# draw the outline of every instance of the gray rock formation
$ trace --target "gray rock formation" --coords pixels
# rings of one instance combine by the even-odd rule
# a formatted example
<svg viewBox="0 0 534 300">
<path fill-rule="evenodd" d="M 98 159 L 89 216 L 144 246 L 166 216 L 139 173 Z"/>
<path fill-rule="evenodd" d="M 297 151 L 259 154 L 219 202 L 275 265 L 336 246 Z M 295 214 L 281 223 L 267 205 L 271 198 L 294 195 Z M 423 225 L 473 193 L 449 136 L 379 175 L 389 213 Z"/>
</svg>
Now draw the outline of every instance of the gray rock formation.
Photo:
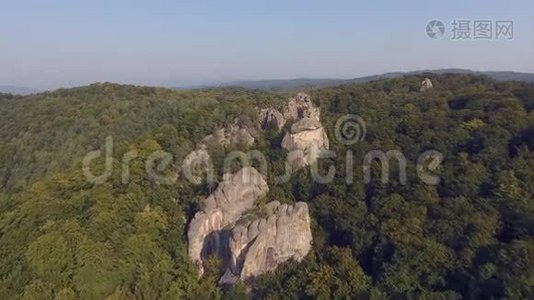
<svg viewBox="0 0 534 300">
<path fill-rule="evenodd" d="M 308 205 L 303 202 L 299 202 L 294 205 L 280 204 L 277 200 L 267 204 L 265 208 L 266 217 L 249 220 L 237 223 L 231 232 L 230 243 L 230 263 L 226 272 L 219 282 L 225 284 L 232 284 L 238 279 L 247 281 L 257 276 L 276 269 L 278 265 L 290 260 L 301 261 L 311 249 L 312 238 Z"/>
<path fill-rule="evenodd" d="M 264 178 L 258 171 L 251 167 L 247 167 L 234 174 L 227 174 L 214 193 L 204 200 L 202 211 L 196 213 L 193 219 L 189 225 L 188 236 L 188 253 L 190 258 L 198 267 L 201 274 L 203 273 L 202 262 L 202 252 L 211 249 L 205 249 L 206 245 L 206 239 L 210 234 L 219 232 L 226 226 L 231 224 L 238 220 L 245 212 L 253 208 L 256 200 L 268 192 L 268 187 Z M 214 243 L 216 248 L 220 247 L 219 243 Z M 218 234 L 214 236 L 218 239 Z"/>
<path fill-rule="evenodd" d="M 277 110 L 273 108 L 268 108 L 264 109 L 258 110 L 260 126 L 263 129 L 275 129 L 279 132 L 283 127 L 285 125 L 286 121 L 283 115 Z"/>
<path fill-rule="evenodd" d="M 256 200 L 267 193 L 268 187 L 262 175 L 252 167 L 247 167 L 234 174 L 227 174 L 214 193 L 204 200 L 202 211 L 198 212 L 189 225 L 188 234 L 188 253 L 191 260 L 197 265 L 199 272 L 203 274 L 203 260 L 209 255 L 218 255 L 226 268 L 226 272 L 220 279 L 220 284 L 232 284 L 239 280 L 247 281 L 261 274 L 274 270 L 280 264 L 290 260 L 301 261 L 311 249 L 312 237 L 310 226 L 310 218 L 307 204 L 302 202 L 293 205 L 281 204 L 277 201 L 268 202 L 262 209 L 255 206 Z"/>
<path fill-rule="evenodd" d="M 292 125 L 292 130 L 284 136 L 281 146 L 289 151 L 288 160 L 293 167 L 300 168 L 307 166 L 316 160 L 319 150 L 329 149 L 329 141 L 325 131 L 321 124 L 313 119 L 305 118 Z"/>
<path fill-rule="evenodd" d="M 304 93 L 300 93 L 295 97 L 290 99 L 288 103 L 288 107 L 284 115 L 297 121 L 291 125 L 291 129 L 283 138 L 281 146 L 289 151 L 288 161 L 293 167 L 300 168 L 307 166 L 316 160 L 319 150 L 329 149 L 329 141 L 325 131 L 320 121 L 320 110 L 312 104 L 310 97 Z"/>
<path fill-rule="evenodd" d="M 277 109 L 272 108 L 258 109 L 258 118 L 260 123 L 260 127 L 264 129 L 271 128 L 275 128 L 279 130 L 284 126 L 287 121 L 292 121 L 294 122 L 304 118 L 313 119 L 320 122 L 320 112 L 319 108 L 315 107 L 312 102 L 309 95 L 303 93 L 299 93 L 294 97 L 289 98 L 281 114 Z"/>
<path fill-rule="evenodd" d="M 421 83 L 420 91 L 423 92 L 427 91 L 433 88 L 433 85 L 430 79 L 429 78 L 425 78 Z"/>
<path fill-rule="evenodd" d="M 303 118 L 293 124 L 292 124 L 290 132 L 293 134 L 296 134 L 305 131 L 311 130 L 315 130 L 323 127 L 322 126 L 322 125 L 319 120 L 318 120 L 311 118 Z"/>
<path fill-rule="evenodd" d="M 213 133 L 203 138 L 201 142 L 197 144 L 197 150 L 191 152 L 185 157 L 181 167 L 182 173 L 186 179 L 195 184 L 199 184 L 203 181 L 199 174 L 206 173 L 208 182 L 213 182 L 214 178 L 214 169 L 211 157 L 208 151 L 209 147 L 215 145 L 227 148 L 249 147 L 253 145 L 255 141 L 253 134 L 258 134 L 255 130 L 251 128 L 242 127 L 237 125 L 237 120 L 235 120 L 233 125 L 226 128 L 222 128 L 217 130 Z"/>
<path fill-rule="evenodd" d="M 214 133 L 207 136 L 202 140 L 202 144 L 211 145 L 218 144 L 224 147 L 229 148 L 233 148 L 241 146 L 249 147 L 254 144 L 255 140 L 251 133 L 249 129 L 236 125 L 232 125 L 227 128 L 222 128 L 215 131 Z"/>
<path fill-rule="evenodd" d="M 306 117 L 315 119 L 319 121 L 320 117 L 320 110 L 314 106 L 311 100 L 310 96 L 304 93 L 298 93 L 297 96 L 290 98 L 284 110 L 283 115 L 286 120 L 292 119 L 295 120 Z"/>
</svg>

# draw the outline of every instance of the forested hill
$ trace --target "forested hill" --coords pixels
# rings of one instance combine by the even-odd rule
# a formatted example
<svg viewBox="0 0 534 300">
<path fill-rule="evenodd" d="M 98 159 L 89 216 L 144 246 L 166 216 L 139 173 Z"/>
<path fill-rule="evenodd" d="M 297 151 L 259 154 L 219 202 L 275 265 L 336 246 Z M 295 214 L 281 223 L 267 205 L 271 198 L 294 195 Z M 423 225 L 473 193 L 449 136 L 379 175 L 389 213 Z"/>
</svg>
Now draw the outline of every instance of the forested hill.
<svg viewBox="0 0 534 300">
<path fill-rule="evenodd" d="M 78 88 L 66 89 L 23 97 L 18 96 L 0 95 L 0 113 L 3 117 L 0 121 L 1 156 L 0 183 L 3 188 L 23 187 L 29 182 L 46 174 L 50 174 L 73 167 L 89 151 L 99 149 L 104 143 L 106 136 L 113 136 L 119 154 L 129 143 L 144 139 L 155 139 L 171 148 L 177 154 L 187 154 L 201 138 L 238 117 L 252 119 L 255 115 L 254 103 L 267 103 L 282 100 L 281 96 L 253 92 L 241 89 L 225 89 L 209 91 L 178 91 L 169 89 L 131 86 L 103 83 Z"/>
<path fill-rule="evenodd" d="M 342 84 L 365 83 L 378 80 L 382 80 L 408 76 L 423 76 L 426 74 L 464 74 L 476 76 L 477 75 L 484 75 L 489 77 L 498 81 L 522 81 L 531 83 L 534 82 L 534 74 L 530 73 L 503 71 L 475 71 L 467 69 L 437 69 L 433 70 L 422 70 L 406 72 L 391 72 L 382 74 L 346 79 L 324 78 L 308 78 L 292 79 L 270 80 L 263 80 L 239 81 L 219 84 L 216 86 L 231 86 L 268 91 L 286 91 L 298 89 L 317 88 L 321 88 L 335 86 Z M 216 85 L 207 85 L 211 87 Z"/>
<path fill-rule="evenodd" d="M 497 298 L 526 299 L 534 295 L 534 85 L 520 82 L 498 82 L 484 76 L 440 74 L 424 74 L 432 80 L 433 90 L 420 92 L 421 75 L 417 75 L 310 90 L 311 99 L 321 108 L 321 119 L 337 158 L 321 162 L 320 169 L 333 165 L 343 171 L 347 150 L 354 152 L 354 182 L 348 185 L 342 172 L 337 172 L 332 184 L 314 183 L 308 169 L 295 173 L 287 184 L 275 185 L 272 174 L 283 174 L 286 151 L 280 148 L 282 133 L 258 130 L 256 148 L 266 155 L 269 163 L 269 199 L 287 203 L 303 201 L 309 204 L 313 227 L 313 251 L 299 264 L 291 262 L 273 272 L 256 278 L 249 291 L 241 283 L 231 288 L 216 285 L 221 272 L 217 259 L 210 260 L 201 279 L 187 257 L 186 224 L 213 186 L 195 185 L 179 178 L 173 185 L 155 184 L 145 170 L 145 159 L 157 150 L 171 153 L 176 167 L 204 136 L 235 122 L 253 128 L 258 126 L 256 107 L 279 107 L 289 95 L 231 88 L 188 91 L 109 84 L 99 84 L 26 96 L 0 95 L 0 274 L 0 299 L 151 299 L 324 298 L 448 298 Z M 362 159 L 370 150 L 400 150 L 407 159 L 407 184 L 399 183 L 398 165 L 390 165 L 390 182 L 383 184 L 374 165 L 371 183 L 363 183 Z M 104 148 L 106 137 L 113 138 L 113 174 L 100 186 L 88 182 L 82 173 L 81 161 L 88 152 Z M 366 137 L 360 142 L 346 146 L 335 138 L 334 123 L 345 114 L 358 114 L 366 124 Z M 441 181 L 436 185 L 425 185 L 417 176 L 416 163 L 419 155 L 430 148 L 443 154 L 444 159 L 437 171 Z M 130 181 L 121 181 L 121 158 L 132 149 L 137 153 L 129 168 Z M 219 148 L 212 155 L 218 168 L 229 149 Z M 95 169 L 103 168 L 103 161 L 96 164 Z"/>
</svg>

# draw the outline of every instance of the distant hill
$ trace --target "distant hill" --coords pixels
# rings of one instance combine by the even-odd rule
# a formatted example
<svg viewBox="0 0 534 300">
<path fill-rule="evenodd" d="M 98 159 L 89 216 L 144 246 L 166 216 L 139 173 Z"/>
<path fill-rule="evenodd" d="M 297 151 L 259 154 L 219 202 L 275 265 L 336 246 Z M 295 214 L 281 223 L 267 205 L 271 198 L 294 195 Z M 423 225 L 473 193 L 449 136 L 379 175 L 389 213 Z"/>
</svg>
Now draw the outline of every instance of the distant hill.
<svg viewBox="0 0 534 300">
<path fill-rule="evenodd" d="M 534 82 L 534 73 L 526 73 L 506 71 L 475 71 L 467 69 L 452 69 L 423 70 L 404 72 L 392 72 L 376 75 L 361 77 L 350 79 L 322 78 L 315 79 L 311 78 L 304 78 L 292 79 L 239 81 L 210 85 L 191 87 L 195 89 L 219 87 L 230 87 L 230 86 L 267 91 L 292 90 L 293 89 L 310 87 L 317 88 L 335 86 L 340 84 L 363 83 L 378 80 L 395 78 L 405 76 L 422 74 L 426 73 L 441 74 L 462 74 L 485 75 L 499 81 L 506 81 L 510 80 L 517 81 Z"/>
<path fill-rule="evenodd" d="M 38 91 L 38 90 L 26 87 L 13 86 L 5 85 L 0 85 L 0 93 L 12 94 L 17 95 L 27 95 L 35 93 L 39 92 Z"/>
<path fill-rule="evenodd" d="M 251 89 L 270 90 L 290 89 L 296 87 L 304 87 L 308 86 L 317 87 L 321 87 L 334 85 L 338 83 L 344 79 L 324 78 L 298 78 L 296 79 L 291 79 L 265 80 L 245 81 L 241 81 L 231 82 L 223 85 L 226 86 L 234 86 L 247 88 Z"/>
<path fill-rule="evenodd" d="M 487 72 L 473 72 L 476 74 L 482 74 L 487 75 L 491 77 L 496 80 L 502 81 L 506 81 L 510 80 L 519 81 L 534 82 L 534 74 L 532 73 L 511 72 L 507 71 L 491 71 Z"/>
</svg>

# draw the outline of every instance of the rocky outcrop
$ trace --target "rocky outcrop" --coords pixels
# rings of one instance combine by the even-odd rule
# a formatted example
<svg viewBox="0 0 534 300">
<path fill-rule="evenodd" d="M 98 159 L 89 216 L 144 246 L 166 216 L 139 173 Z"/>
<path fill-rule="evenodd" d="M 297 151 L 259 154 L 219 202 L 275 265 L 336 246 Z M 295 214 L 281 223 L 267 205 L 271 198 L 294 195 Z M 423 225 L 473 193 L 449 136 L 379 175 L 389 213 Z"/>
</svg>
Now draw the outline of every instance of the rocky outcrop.
<svg viewBox="0 0 534 300">
<path fill-rule="evenodd" d="M 301 261 L 311 249 L 312 238 L 308 205 L 303 202 L 299 202 L 294 205 L 280 204 L 277 200 L 267 204 L 265 208 L 265 217 L 257 218 L 239 223 L 232 229 L 229 242 L 230 258 L 230 263 L 219 283 L 226 284 L 232 284 L 239 279 L 247 281 L 257 276 L 276 269 L 278 265 L 290 260 Z"/>
<path fill-rule="evenodd" d="M 213 134 L 207 136 L 200 142 L 206 145 L 212 145 L 216 144 L 221 145 L 226 148 L 234 148 L 243 146 L 248 148 L 254 144 L 255 140 L 251 133 L 249 129 L 235 125 L 230 125 L 229 127 L 216 130 Z"/>
<path fill-rule="evenodd" d="M 315 107 L 312 102 L 310 96 L 304 93 L 298 93 L 295 97 L 291 97 L 288 101 L 283 113 L 284 118 L 288 120 L 291 119 L 296 120 L 307 117 L 319 121 L 320 117 L 320 112 L 319 108 Z"/>
<path fill-rule="evenodd" d="M 205 172 L 207 175 L 208 182 L 213 182 L 214 172 L 213 164 L 208 149 L 212 146 L 221 146 L 228 149 L 244 147 L 251 147 L 255 142 L 254 135 L 258 133 L 253 128 L 243 127 L 239 126 L 237 120 L 234 120 L 234 124 L 227 127 L 216 130 L 215 132 L 203 138 L 197 145 L 197 149 L 189 153 L 185 158 L 181 167 L 182 173 L 186 179 L 195 184 L 199 184 L 203 181 L 199 175 Z"/>
<path fill-rule="evenodd" d="M 290 130 L 283 138 L 281 146 L 289 151 L 288 160 L 293 167 L 300 168 L 307 166 L 316 160 L 319 150 L 329 149 L 329 141 L 325 131 L 320 121 L 320 112 L 319 108 L 315 107 L 307 94 L 300 93 L 295 97 L 290 99 L 288 103 L 288 107 L 283 116 L 292 117 L 295 121 L 292 125 Z"/>
<path fill-rule="evenodd" d="M 319 121 L 320 117 L 320 111 L 318 108 L 314 107 L 309 95 L 302 93 L 298 93 L 295 97 L 291 97 L 287 102 L 282 113 L 276 109 L 272 108 L 267 108 L 259 110 L 258 111 L 259 120 L 261 128 L 266 129 L 274 128 L 280 131 L 287 121 L 296 121 L 303 118 L 310 118 Z"/>
<path fill-rule="evenodd" d="M 264 109 L 258 110 L 258 111 L 260 126 L 263 129 L 274 129 L 278 131 L 282 129 L 286 122 L 286 120 L 282 114 L 277 109 L 271 108 L 266 108 Z"/>
<path fill-rule="evenodd" d="M 214 193 L 204 200 L 202 211 L 198 212 L 190 223 L 188 231 L 188 253 L 191 260 L 197 265 L 199 272 L 203 274 L 203 260 L 210 255 L 216 255 L 220 257 L 226 271 L 220 279 L 220 284 L 232 284 L 239 280 L 248 281 L 261 274 L 274 270 L 279 265 L 289 260 L 301 261 L 311 249 L 312 237 L 310 226 L 310 218 L 307 203 L 299 202 L 294 205 L 281 204 L 277 201 L 272 201 L 259 208 L 255 204 L 256 200 L 267 193 L 268 187 L 262 175 L 252 167 L 247 167 L 234 174 L 227 174 Z"/>
<path fill-rule="evenodd" d="M 432 89 L 433 87 L 433 85 L 430 79 L 429 78 L 425 78 L 421 83 L 420 91 L 423 92 L 425 92 Z"/>
<path fill-rule="evenodd" d="M 189 257 L 197 266 L 200 274 L 203 274 L 203 264 L 206 258 L 212 255 L 219 256 L 226 271 L 220 279 L 220 284 L 232 284 L 239 280 L 249 281 L 261 274 L 274 270 L 281 264 L 290 260 L 301 261 L 310 251 L 312 243 L 309 211 L 306 203 L 300 202 L 293 205 L 281 204 L 277 201 L 268 202 L 262 209 L 256 204 L 257 200 L 267 194 L 269 189 L 263 176 L 253 167 L 246 167 L 234 174 L 226 174 L 214 192 L 201 203 L 201 211 L 197 212 L 189 225 L 187 236 Z M 296 97 L 290 98 L 282 114 L 274 108 L 258 110 L 261 128 L 273 128 L 280 131 L 289 120 L 292 126 L 283 138 L 282 147 L 289 150 L 288 160 L 299 168 L 311 164 L 316 158 L 317 150 L 330 148 L 328 138 L 320 120 L 320 110 L 313 105 L 309 96 L 300 92 Z M 196 161 L 206 164 L 210 158 L 207 150 L 211 144 L 218 144 L 228 148 L 241 145 L 252 146 L 254 142 L 252 130 L 235 125 L 216 131 L 202 140 L 200 149 L 191 153 L 186 160 L 189 165 Z"/>
<path fill-rule="evenodd" d="M 317 158 L 318 150 L 329 149 L 329 141 L 325 131 L 321 124 L 313 119 L 305 118 L 293 124 L 290 131 L 283 138 L 281 146 L 289 151 L 288 161 L 296 168 L 302 168 L 314 162 Z"/>
<path fill-rule="evenodd" d="M 198 267 L 201 274 L 203 273 L 202 262 L 202 253 L 214 250 L 206 248 L 212 246 L 219 249 L 222 246 L 216 241 L 215 245 L 207 245 L 206 239 L 209 235 L 220 231 L 226 226 L 235 222 L 248 210 L 252 209 L 256 200 L 268 192 L 268 187 L 266 181 L 258 171 L 251 167 L 247 167 L 234 174 L 227 174 L 214 193 L 204 200 L 202 211 L 196 213 L 193 219 L 189 225 L 188 234 L 188 253 L 190 258 Z M 215 238 L 220 238 L 216 233 Z"/>
</svg>

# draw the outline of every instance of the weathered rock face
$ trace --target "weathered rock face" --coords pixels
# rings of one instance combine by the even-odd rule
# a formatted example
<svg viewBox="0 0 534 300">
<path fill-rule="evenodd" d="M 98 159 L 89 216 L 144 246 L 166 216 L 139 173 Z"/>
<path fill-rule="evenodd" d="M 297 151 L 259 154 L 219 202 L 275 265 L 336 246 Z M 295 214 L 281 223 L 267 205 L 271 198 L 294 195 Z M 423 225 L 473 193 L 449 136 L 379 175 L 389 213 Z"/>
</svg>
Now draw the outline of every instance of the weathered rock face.
<svg viewBox="0 0 534 300">
<path fill-rule="evenodd" d="M 255 140 L 250 131 L 246 128 L 235 125 L 232 125 L 227 128 L 222 128 L 215 131 L 214 133 L 207 136 L 202 140 L 202 143 L 208 145 L 219 144 L 224 147 L 231 148 L 242 146 L 250 147 L 254 144 Z"/>
<path fill-rule="evenodd" d="M 292 118 L 297 121 L 291 126 L 291 130 L 284 136 L 281 146 L 289 151 L 288 160 L 290 164 L 297 168 L 302 168 L 317 160 L 317 151 L 329 148 L 329 141 L 325 131 L 320 121 L 320 108 L 314 107 L 308 95 L 300 93 L 295 97 L 290 99 L 288 103 L 287 116 Z"/>
<path fill-rule="evenodd" d="M 309 118 L 304 118 L 292 125 L 291 130 L 284 137 L 281 146 L 289 151 L 288 161 L 296 168 L 301 168 L 306 166 L 315 161 L 319 150 L 325 149 L 329 149 L 329 141 L 325 131 L 320 122 Z"/>
<path fill-rule="evenodd" d="M 260 125 L 262 129 L 274 129 L 278 131 L 280 131 L 284 125 L 285 125 L 286 121 L 283 115 L 277 110 L 273 108 L 265 108 L 267 109 L 262 109 L 258 111 Z"/>
<path fill-rule="evenodd" d="M 267 204 L 265 208 L 266 217 L 254 219 L 239 223 L 232 229 L 230 240 L 230 265 L 219 283 L 232 284 L 238 279 L 247 280 L 276 269 L 277 266 L 289 260 L 301 261 L 311 249 L 312 238 L 308 205 L 303 202 L 299 202 L 294 205 L 280 204 L 277 200 Z"/>
<path fill-rule="evenodd" d="M 239 280 L 248 281 L 259 275 L 276 269 L 278 265 L 289 260 L 301 261 L 311 249 L 312 240 L 309 211 L 306 203 L 300 202 L 293 205 L 281 204 L 277 201 L 271 201 L 264 206 L 261 212 L 256 205 L 257 199 L 267 194 L 268 186 L 262 175 L 252 167 L 247 167 L 234 174 L 225 174 L 223 180 L 212 194 L 203 201 L 201 211 L 196 213 L 189 225 L 188 234 L 188 250 L 190 259 L 196 264 L 201 275 L 203 271 L 203 260 L 211 255 L 217 255 L 226 269 L 225 274 L 220 279 L 220 284 L 232 284 Z M 330 148 L 328 138 L 320 120 L 320 110 L 313 105 L 309 96 L 300 92 L 296 97 L 290 98 L 283 113 L 273 108 L 258 110 L 261 127 L 281 130 L 288 120 L 293 124 L 282 140 L 282 147 L 289 150 L 288 160 L 298 167 L 309 165 L 316 159 L 317 150 Z M 254 142 L 254 134 L 248 129 L 235 125 L 223 129 L 219 129 L 202 140 L 200 150 L 192 152 L 186 161 L 190 163 L 197 161 L 204 163 L 208 161 L 209 155 L 206 150 L 210 144 L 216 143 L 228 147 L 235 147 L 239 145 L 252 146 Z"/>
<path fill-rule="evenodd" d="M 268 202 L 260 212 L 254 210 L 256 200 L 267 193 L 268 187 L 262 175 L 252 167 L 247 167 L 234 174 L 227 174 L 212 195 L 205 199 L 202 211 L 198 212 L 190 223 L 188 232 L 189 252 L 189 257 L 197 266 L 201 275 L 203 271 L 202 262 L 207 255 L 218 255 L 222 260 L 223 265 L 227 268 L 225 273 L 220 279 L 220 284 L 232 284 L 239 280 L 247 280 L 275 269 L 280 264 L 290 260 L 301 261 L 311 249 L 312 237 L 310 226 L 310 218 L 307 204 L 302 201 L 293 205 L 281 204 L 277 201 Z"/>
<path fill-rule="evenodd" d="M 319 120 L 318 120 L 311 118 L 303 118 L 298 121 L 293 124 L 292 124 L 290 132 L 293 134 L 297 134 L 304 131 L 315 130 L 323 127 L 322 126 L 322 125 Z"/>
<path fill-rule="evenodd" d="M 202 264 L 202 252 L 210 250 L 205 248 L 206 244 L 206 237 L 215 232 L 221 231 L 223 227 L 233 223 L 239 219 L 244 212 L 253 208 L 254 204 L 258 197 L 265 195 L 268 191 L 268 186 L 262 175 L 258 171 L 251 167 L 247 167 L 234 174 L 225 176 L 224 180 L 220 183 L 215 192 L 205 199 L 203 209 L 195 215 L 189 226 L 188 235 L 188 250 L 190 259 L 198 266 L 201 274 L 203 273 Z M 216 243 L 215 247 L 221 246 Z"/>
<path fill-rule="evenodd" d="M 296 120 L 307 117 L 315 119 L 319 121 L 320 117 L 320 111 L 318 108 L 314 107 L 312 102 L 310 96 L 304 93 L 298 93 L 296 97 L 290 98 L 285 109 L 284 110 L 283 115 L 287 120 L 291 119 Z"/>
<path fill-rule="evenodd" d="M 433 85 L 430 79 L 429 78 L 425 78 L 421 83 L 420 91 L 423 92 L 427 91 L 433 88 Z"/>
</svg>

